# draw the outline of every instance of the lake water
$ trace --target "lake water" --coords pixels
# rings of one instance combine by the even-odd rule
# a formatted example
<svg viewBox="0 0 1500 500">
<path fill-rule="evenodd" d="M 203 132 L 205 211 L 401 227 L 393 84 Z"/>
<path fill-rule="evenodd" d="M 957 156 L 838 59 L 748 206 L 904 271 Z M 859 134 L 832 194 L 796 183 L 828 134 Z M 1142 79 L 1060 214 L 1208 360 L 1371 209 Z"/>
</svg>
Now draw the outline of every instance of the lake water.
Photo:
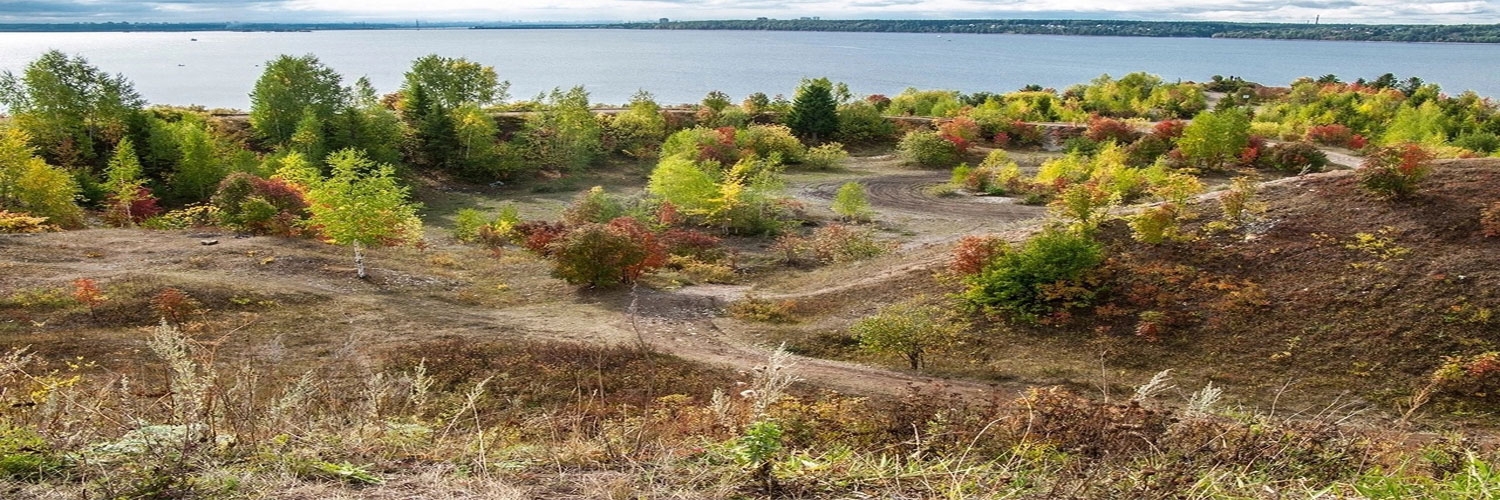
<svg viewBox="0 0 1500 500">
<path fill-rule="evenodd" d="M 1214 75 L 1233 75 L 1270 85 L 1284 85 L 1299 77 L 1333 73 L 1348 81 L 1391 72 L 1402 78 L 1418 76 L 1455 94 L 1465 89 L 1500 97 L 1500 45 L 1043 36 L 1039 35 L 946 35 L 922 34 L 705 31 L 566 30 L 393 30 L 290 33 L 195 32 L 189 33 L 0 33 L 0 69 L 18 71 L 48 48 L 82 56 L 106 71 L 125 74 L 151 103 L 186 104 L 245 109 L 249 104 L 248 94 L 264 63 L 280 54 L 314 54 L 349 80 L 367 75 L 381 92 L 395 91 L 412 59 L 428 54 L 467 58 L 495 67 L 503 79 L 511 81 L 513 97 L 527 98 L 557 86 L 585 85 L 595 102 L 623 103 L 639 88 L 652 92 L 663 103 L 697 102 L 712 89 L 726 92 L 736 101 L 755 91 L 791 96 L 801 78 L 824 76 L 847 83 L 855 94 L 896 94 L 906 87 L 1002 92 L 1033 83 L 1060 89 L 1106 73 L 1116 76 L 1135 71 L 1147 71 L 1169 80 L 1205 80 Z"/>
</svg>

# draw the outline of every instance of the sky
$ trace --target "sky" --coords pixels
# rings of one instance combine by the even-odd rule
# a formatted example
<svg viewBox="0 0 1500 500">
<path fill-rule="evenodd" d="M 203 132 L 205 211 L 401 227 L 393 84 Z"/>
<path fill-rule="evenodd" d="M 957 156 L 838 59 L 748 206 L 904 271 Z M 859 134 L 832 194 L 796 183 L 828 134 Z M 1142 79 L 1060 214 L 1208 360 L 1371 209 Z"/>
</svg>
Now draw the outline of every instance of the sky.
<svg viewBox="0 0 1500 500">
<path fill-rule="evenodd" d="M 147 22 L 324 22 L 347 21 L 389 22 L 440 21 L 636 21 L 669 18 L 679 20 L 821 17 L 827 19 L 1067 18 L 1072 19 L 1193 20 L 1252 22 L 1309 22 L 1319 17 L 1323 23 L 1418 24 L 1500 24 L 1500 0 L 1477 1 L 1367 0 L 823 0 L 155 0 L 0 0 L 0 22 L 95 22 L 118 21 Z"/>
</svg>

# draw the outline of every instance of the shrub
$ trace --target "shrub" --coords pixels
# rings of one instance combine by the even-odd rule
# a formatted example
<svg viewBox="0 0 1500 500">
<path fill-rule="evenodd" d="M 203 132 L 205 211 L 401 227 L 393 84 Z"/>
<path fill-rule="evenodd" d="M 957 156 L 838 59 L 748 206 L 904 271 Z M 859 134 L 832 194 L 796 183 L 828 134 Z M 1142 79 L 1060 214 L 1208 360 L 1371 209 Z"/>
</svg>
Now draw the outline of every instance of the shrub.
<svg viewBox="0 0 1500 500">
<path fill-rule="evenodd" d="M 1281 172 L 1299 174 L 1320 172 L 1327 166 L 1329 162 L 1326 154 L 1311 143 L 1303 142 L 1287 142 L 1273 145 L 1266 148 L 1256 161 L 1257 166 Z"/>
<path fill-rule="evenodd" d="M 855 228 L 840 224 L 831 224 L 814 230 L 811 235 L 805 238 L 789 234 L 781 237 L 772 245 L 772 251 L 781 255 L 781 259 L 788 264 L 810 263 L 844 263 L 876 257 L 885 254 L 892 246 L 875 239 L 873 230 Z"/>
<path fill-rule="evenodd" d="M 841 141 L 852 143 L 862 143 L 883 142 L 892 140 L 897 132 L 896 125 L 884 117 L 876 106 L 866 101 L 858 101 L 839 106 L 838 111 L 838 131 L 836 135 Z"/>
<path fill-rule="evenodd" d="M 1084 136 L 1095 142 L 1104 142 L 1113 141 L 1121 145 L 1130 144 L 1142 135 L 1130 124 L 1122 120 L 1098 116 L 1094 116 L 1090 120 Z"/>
<path fill-rule="evenodd" d="M 633 282 L 646 273 L 663 265 L 666 259 L 665 250 L 651 231 L 634 218 L 620 217 L 606 224 L 590 223 L 572 229 L 563 236 L 547 245 L 550 255 L 554 262 L 553 275 L 572 284 L 594 287 L 610 287 Z"/>
<path fill-rule="evenodd" d="M 1002 195 L 1006 194 L 1020 181 L 1021 175 L 1018 165 L 1010 159 L 1007 153 L 1002 150 L 992 150 L 978 167 L 970 169 L 963 165 L 955 169 L 953 181 L 971 191 L 980 194 Z"/>
<path fill-rule="evenodd" d="M 831 210 L 846 220 L 853 221 L 868 221 L 873 215 L 864 186 L 857 182 L 851 181 L 842 185 L 837 192 L 832 203 Z"/>
<path fill-rule="evenodd" d="M 937 128 L 941 136 L 955 145 L 960 153 L 966 152 L 972 143 L 980 138 L 980 126 L 970 117 L 958 117 L 940 123 Z"/>
<path fill-rule="evenodd" d="M 724 258 L 724 252 L 721 239 L 699 231 L 680 229 L 670 229 L 660 235 L 660 241 L 669 255 L 687 257 L 704 262 L 712 262 Z"/>
<path fill-rule="evenodd" d="M 459 210 L 455 216 L 455 226 L 453 232 L 454 238 L 462 242 L 471 243 L 477 241 L 480 228 L 488 224 L 487 220 L 482 212 L 476 209 L 469 208 Z"/>
<path fill-rule="evenodd" d="M 851 326 L 850 332 L 859 342 L 862 349 L 879 353 L 898 354 L 906 358 L 910 369 L 918 370 L 922 367 L 924 355 L 931 350 L 938 349 L 954 344 L 965 328 L 964 324 L 954 319 L 948 311 L 936 305 L 922 305 L 920 297 L 909 302 L 885 307 L 877 315 L 859 320 Z"/>
<path fill-rule="evenodd" d="M 832 142 L 808 149 L 800 164 L 805 168 L 816 170 L 827 170 L 842 167 L 849 155 L 841 143 Z"/>
<path fill-rule="evenodd" d="M 733 317 L 744 320 L 769 323 L 787 324 L 796 322 L 796 302 L 791 300 L 774 301 L 757 298 L 753 296 L 730 304 L 727 312 Z"/>
<path fill-rule="evenodd" d="M 535 253 L 542 256 L 550 256 L 553 249 L 552 244 L 567 234 L 569 228 L 563 222 L 527 221 L 516 225 L 514 231 L 522 246 Z"/>
<path fill-rule="evenodd" d="M 1480 212 L 1480 221 L 1481 233 L 1486 237 L 1500 237 L 1500 201 L 1496 201 Z M 0 220 L 4 220 L 1 216 Z"/>
<path fill-rule="evenodd" d="M 1046 135 L 1042 127 L 1017 120 L 1012 120 L 1011 122 L 1000 125 L 993 139 L 996 144 L 1002 147 L 1039 147 L 1044 145 Z"/>
<path fill-rule="evenodd" d="M 1357 150 L 1365 144 L 1361 143 L 1357 147 L 1355 138 L 1359 136 L 1351 129 L 1343 124 L 1336 124 L 1320 125 L 1308 127 L 1305 136 L 1306 140 L 1318 144 L 1331 146 L 1346 147 Z M 1360 137 L 1360 143 L 1364 139 Z"/>
<path fill-rule="evenodd" d="M 217 212 L 219 223 L 233 229 L 258 234 L 292 235 L 296 233 L 302 220 L 308 216 L 308 204 L 299 188 L 279 178 L 265 179 L 246 173 L 236 173 L 224 178 L 211 201 Z"/>
<path fill-rule="evenodd" d="M 1159 205 L 1145 208 L 1130 218 L 1129 226 L 1132 230 L 1132 236 L 1135 240 L 1149 244 L 1158 244 L 1168 241 L 1178 241 L 1187 239 L 1191 236 L 1182 232 L 1180 222 L 1183 218 L 1184 207 L 1169 202 Z"/>
<path fill-rule="evenodd" d="M 117 194 L 111 194 L 106 203 L 106 208 L 103 217 L 106 222 L 117 227 L 121 227 L 133 224 L 139 224 L 162 213 L 163 209 L 159 206 L 158 201 L 150 189 L 144 186 L 136 186 L 132 195 L 122 198 Z"/>
<path fill-rule="evenodd" d="M 0 210 L 0 234 L 14 234 L 37 233 L 57 231 L 62 229 L 54 225 L 48 224 L 46 217 L 33 217 L 23 213 L 18 213 Z"/>
<path fill-rule="evenodd" d="M 565 209 L 562 215 L 563 221 L 569 225 L 580 225 L 588 223 L 606 223 L 625 215 L 625 209 L 622 203 L 614 197 L 605 192 L 601 186 L 596 186 L 579 195 L 569 207 Z"/>
<path fill-rule="evenodd" d="M 1418 144 L 1409 143 L 1403 145 L 1380 148 L 1371 153 L 1356 172 L 1361 186 L 1377 196 L 1394 199 L 1407 198 L 1415 193 L 1423 180 L 1430 175 L 1432 169 L 1431 162 L 1433 155 Z"/>
<path fill-rule="evenodd" d="M 958 163 L 960 158 L 960 150 L 954 143 L 942 137 L 939 133 L 931 131 L 911 131 L 898 144 L 898 154 L 905 163 L 925 168 L 948 168 Z"/>
<path fill-rule="evenodd" d="M 1257 201 L 1257 195 L 1258 187 L 1254 179 L 1247 177 L 1238 177 L 1233 180 L 1229 188 L 1220 198 L 1221 209 L 1223 216 L 1223 223 L 1231 227 L 1237 226 L 1248 220 L 1251 216 L 1264 210 L 1264 205 Z"/>
<path fill-rule="evenodd" d="M 1495 152 L 1500 149 L 1500 135 L 1491 132 L 1483 131 L 1478 131 L 1465 134 L 1458 137 L 1453 140 L 1454 145 L 1473 152 L 1487 155 Z"/>
<path fill-rule="evenodd" d="M 953 257 L 949 265 L 949 269 L 956 274 L 963 276 L 975 275 L 982 271 L 988 263 L 1008 249 L 1008 245 L 1000 238 L 993 236 L 983 236 L 967 235 L 960 239 L 953 252 Z"/>
<path fill-rule="evenodd" d="M 680 157 L 696 161 L 712 161 L 722 165 L 732 164 L 738 160 L 739 154 L 735 139 L 736 131 L 731 127 L 715 129 L 700 127 L 681 130 L 668 137 L 661 147 L 660 154 L 661 158 Z"/>
<path fill-rule="evenodd" d="M 779 158 L 782 163 L 801 163 L 806 152 L 806 148 L 799 139 L 794 136 L 791 129 L 783 125 L 751 125 L 736 132 L 734 141 L 742 156 L 752 154 L 764 158 Z"/>
<path fill-rule="evenodd" d="M 1103 188 L 1098 182 L 1091 181 L 1071 185 L 1061 191 L 1049 205 L 1049 211 L 1056 216 L 1070 222 L 1074 228 L 1084 232 L 1092 231 L 1108 218 L 1111 210 L 1120 204 L 1121 195 Z"/>
<path fill-rule="evenodd" d="M 1086 305 L 1095 294 L 1088 286 L 1089 276 L 1104 260 L 1103 245 L 1087 235 L 1049 227 L 1017 250 L 1003 252 L 987 264 L 980 273 L 969 277 L 961 297 L 973 308 L 984 313 L 1005 316 L 1023 321 L 1034 321 L 1040 316 L 1056 309 Z"/>
</svg>

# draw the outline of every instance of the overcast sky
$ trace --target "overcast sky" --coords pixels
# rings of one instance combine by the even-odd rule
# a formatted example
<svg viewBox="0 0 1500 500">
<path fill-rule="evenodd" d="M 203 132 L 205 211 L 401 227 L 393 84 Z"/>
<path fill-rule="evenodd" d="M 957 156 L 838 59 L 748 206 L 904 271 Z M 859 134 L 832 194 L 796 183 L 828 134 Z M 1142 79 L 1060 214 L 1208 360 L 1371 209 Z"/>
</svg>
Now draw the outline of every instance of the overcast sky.
<svg viewBox="0 0 1500 500">
<path fill-rule="evenodd" d="M 151 21 L 281 21 L 304 22 L 343 21 L 540 21 L 692 19 L 792 18 L 817 15 L 827 19 L 895 18 L 1058 18 L 1307 22 L 1320 15 L 1323 23 L 1500 23 L 1500 0 L 1484 1 L 1360 0 L 821 0 L 166 0 L 144 1 L 110 0 L 0 0 L 0 22 Z"/>
</svg>

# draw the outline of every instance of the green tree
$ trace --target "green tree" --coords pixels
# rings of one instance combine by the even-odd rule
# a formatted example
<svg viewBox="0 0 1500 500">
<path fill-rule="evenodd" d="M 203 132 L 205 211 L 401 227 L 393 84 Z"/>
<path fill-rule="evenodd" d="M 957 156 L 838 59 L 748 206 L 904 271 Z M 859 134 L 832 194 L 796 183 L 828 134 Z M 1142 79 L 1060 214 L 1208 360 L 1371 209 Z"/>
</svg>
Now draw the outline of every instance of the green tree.
<svg viewBox="0 0 1500 500">
<path fill-rule="evenodd" d="M 408 93 L 417 87 L 422 87 L 432 103 L 444 109 L 454 109 L 467 104 L 483 107 L 508 99 L 509 81 L 500 81 L 494 68 L 471 61 L 465 58 L 448 58 L 433 54 L 414 59 L 411 69 L 406 72 L 401 92 Z"/>
<path fill-rule="evenodd" d="M 200 121 L 186 119 L 173 125 L 173 130 L 179 153 L 177 167 L 168 180 L 171 203 L 182 205 L 208 200 L 224 177 L 229 174 L 230 168 L 223 160 L 218 151 L 218 146 L 214 138 L 207 129 L 207 125 Z"/>
<path fill-rule="evenodd" d="M 1228 108 L 1220 110 L 1199 113 L 1185 128 L 1177 145 L 1186 160 L 1199 167 L 1210 170 L 1221 170 L 1237 157 L 1249 142 L 1250 118 L 1248 112 L 1240 108 Z"/>
<path fill-rule="evenodd" d="M 831 207 L 832 211 L 848 221 L 868 221 L 873 215 L 864 186 L 858 182 L 850 181 L 842 185 L 838 190 L 835 196 Z"/>
<path fill-rule="evenodd" d="M 145 102 L 134 89 L 133 84 L 122 75 L 110 75 L 89 64 L 86 59 L 52 50 L 28 64 L 19 77 L 7 70 L 0 74 L 0 105 L 8 108 L 15 125 L 27 134 L 32 145 L 39 150 L 47 162 L 63 166 L 98 165 L 94 162 L 129 133 L 131 124 L 136 121 Z"/>
<path fill-rule="evenodd" d="M 697 162 L 682 156 L 673 156 L 662 159 L 652 172 L 647 187 L 649 193 L 676 206 L 680 210 L 689 215 L 702 215 L 712 212 L 716 206 L 715 201 L 719 194 L 719 188 L 713 176 Z"/>
<path fill-rule="evenodd" d="M 52 166 L 36 155 L 25 132 L 15 127 L 0 127 L 0 209 L 26 213 L 36 217 L 44 217 L 52 224 L 67 228 L 81 227 L 83 222 L 82 211 L 74 201 L 80 190 L 73 177 L 64 169 Z"/>
<path fill-rule="evenodd" d="M 357 150 L 347 149 L 329 155 L 328 164 L 332 170 L 331 176 L 310 186 L 307 196 L 309 202 L 310 224 L 320 228 L 328 239 L 337 245 L 347 245 L 353 248 L 357 275 L 361 280 L 367 277 L 363 254 L 363 248 L 378 245 L 395 245 L 417 240 L 422 237 L 422 224 L 416 213 L 419 205 L 408 201 L 409 188 L 400 184 L 391 165 L 373 163 Z"/>
<path fill-rule="evenodd" d="M 281 145 L 289 141 L 308 110 L 326 124 L 349 103 L 351 96 L 350 90 L 342 84 L 342 76 L 318 60 L 314 55 L 297 56 L 283 55 L 266 63 L 264 71 L 251 92 L 250 124 L 256 133 L 271 145 Z"/>
<path fill-rule="evenodd" d="M 824 138 L 832 138 L 838 131 L 839 123 L 837 103 L 833 94 L 834 85 L 827 78 L 803 79 L 795 96 L 791 110 L 786 120 L 787 125 L 799 136 L 804 137 L 816 142 Z"/>
<path fill-rule="evenodd" d="M 937 305 L 922 305 L 921 298 L 883 308 L 877 315 L 859 320 L 849 330 L 863 349 L 879 353 L 898 354 L 906 358 L 909 368 L 913 370 L 921 369 L 925 354 L 933 350 L 953 345 L 966 328 L 964 323 L 953 318 L 952 314 Z"/>
<path fill-rule="evenodd" d="M 627 110 L 616 115 L 610 123 L 610 130 L 617 150 L 633 157 L 643 157 L 654 153 L 666 136 L 668 125 L 660 107 L 649 92 L 642 90 L 633 95 Z"/>
<path fill-rule="evenodd" d="M 327 143 L 324 122 L 310 106 L 304 112 L 287 144 L 288 148 L 303 155 L 315 162 L 321 162 L 327 153 Z"/>
<path fill-rule="evenodd" d="M 103 187 L 107 193 L 106 219 L 115 224 L 123 226 L 131 224 L 144 215 L 132 213 L 135 204 L 143 198 L 150 196 L 142 176 L 143 168 L 137 156 L 132 142 L 128 137 L 119 142 L 115 152 L 105 169 L 106 180 Z"/>
<path fill-rule="evenodd" d="M 552 170 L 575 171 L 583 170 L 601 159 L 606 151 L 603 142 L 603 127 L 590 108 L 589 93 L 579 85 L 567 91 L 556 89 L 543 96 L 538 96 L 537 101 L 546 101 L 542 109 L 528 117 L 524 138 L 527 159 L 539 167 Z"/>
<path fill-rule="evenodd" d="M 455 144 L 458 148 L 454 160 L 457 172 L 466 177 L 483 180 L 493 179 L 504 174 L 503 167 L 497 145 L 497 128 L 493 119 L 476 104 L 469 103 L 460 106 L 452 111 L 452 120 L 455 137 Z"/>
</svg>

